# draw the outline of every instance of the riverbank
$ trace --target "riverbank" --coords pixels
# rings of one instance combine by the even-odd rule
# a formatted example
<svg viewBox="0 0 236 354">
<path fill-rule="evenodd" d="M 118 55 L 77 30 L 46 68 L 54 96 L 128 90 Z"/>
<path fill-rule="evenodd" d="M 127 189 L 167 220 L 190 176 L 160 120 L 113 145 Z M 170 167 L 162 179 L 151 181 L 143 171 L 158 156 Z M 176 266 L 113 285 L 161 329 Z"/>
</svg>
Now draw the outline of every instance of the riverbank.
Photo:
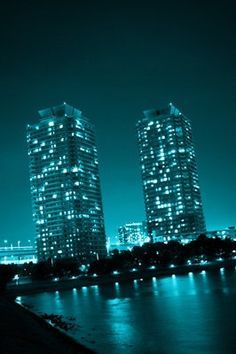
<svg viewBox="0 0 236 354">
<path fill-rule="evenodd" d="M 1 338 L 0 343 L 0 352 L 6 354 L 28 354 L 32 353 L 37 354 L 50 354 L 54 353 L 61 354 L 91 354 L 95 352 L 86 348 L 78 343 L 70 337 L 53 327 L 35 314 L 12 301 L 9 300 L 2 296 L 0 296 L 0 334 Z"/>
<path fill-rule="evenodd" d="M 35 293 L 54 291 L 59 290 L 57 291 L 67 290 L 75 288 L 80 288 L 84 286 L 103 285 L 118 282 L 125 282 L 130 281 L 136 279 L 149 279 L 153 277 L 157 277 L 169 276 L 173 274 L 179 275 L 188 273 L 189 272 L 199 272 L 204 270 L 208 271 L 212 271 L 218 269 L 222 267 L 236 267 L 236 259 L 229 259 L 227 260 L 210 262 L 203 264 L 185 265 L 183 266 L 171 267 L 160 269 L 147 269 L 133 270 L 121 273 L 104 275 L 100 276 L 80 277 L 74 279 L 50 281 L 42 281 L 34 282 L 27 284 L 9 286 L 6 293 L 8 297 L 26 296 Z"/>
</svg>

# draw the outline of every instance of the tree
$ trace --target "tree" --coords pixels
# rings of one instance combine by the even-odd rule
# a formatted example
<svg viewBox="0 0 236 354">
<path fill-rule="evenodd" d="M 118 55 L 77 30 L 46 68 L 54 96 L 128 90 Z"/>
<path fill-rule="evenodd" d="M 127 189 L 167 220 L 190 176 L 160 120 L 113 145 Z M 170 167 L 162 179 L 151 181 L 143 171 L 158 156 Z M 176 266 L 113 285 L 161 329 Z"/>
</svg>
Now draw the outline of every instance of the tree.
<svg viewBox="0 0 236 354">
<path fill-rule="evenodd" d="M 7 283 L 9 282 L 13 279 L 16 274 L 17 270 L 15 266 L 13 265 L 0 265 L 0 290 L 1 294 L 6 288 Z"/>
</svg>

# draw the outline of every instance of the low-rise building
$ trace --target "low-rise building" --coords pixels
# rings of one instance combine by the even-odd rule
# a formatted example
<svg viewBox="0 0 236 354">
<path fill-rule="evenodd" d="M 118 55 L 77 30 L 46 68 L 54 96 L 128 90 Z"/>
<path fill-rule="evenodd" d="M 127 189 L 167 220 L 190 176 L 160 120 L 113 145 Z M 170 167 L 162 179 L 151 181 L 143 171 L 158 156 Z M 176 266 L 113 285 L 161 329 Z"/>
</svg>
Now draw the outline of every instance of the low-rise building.
<svg viewBox="0 0 236 354">
<path fill-rule="evenodd" d="M 225 229 L 219 230 L 208 231 L 206 232 L 206 236 L 211 237 L 218 237 L 223 239 L 228 238 L 235 240 L 236 240 L 236 230 L 235 226 L 231 226 Z"/>
<path fill-rule="evenodd" d="M 119 227 L 118 231 L 119 241 L 120 245 L 128 245 L 126 244 L 135 245 L 141 245 L 146 242 L 147 242 L 151 241 L 147 234 L 147 229 L 146 222 L 134 222 L 132 223 L 128 223 L 120 227 Z"/>
<path fill-rule="evenodd" d="M 0 247 L 0 264 L 22 264 L 31 262 L 36 263 L 37 263 L 37 258 L 36 251 L 35 247 L 30 245 L 28 246 L 19 246 L 21 245 L 15 246 L 11 245 L 11 246 Z"/>
</svg>

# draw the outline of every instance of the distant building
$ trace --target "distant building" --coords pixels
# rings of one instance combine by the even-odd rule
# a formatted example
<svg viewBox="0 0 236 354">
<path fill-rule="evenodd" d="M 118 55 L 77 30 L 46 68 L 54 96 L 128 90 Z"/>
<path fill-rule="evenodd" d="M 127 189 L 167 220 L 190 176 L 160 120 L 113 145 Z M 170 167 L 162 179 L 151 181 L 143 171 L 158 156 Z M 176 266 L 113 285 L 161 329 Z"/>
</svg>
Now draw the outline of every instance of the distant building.
<svg viewBox="0 0 236 354">
<path fill-rule="evenodd" d="M 190 120 L 185 116 L 175 107 L 170 103 L 168 107 L 161 110 L 152 109 L 144 112 L 144 118 L 137 123 L 139 151 L 140 155 L 146 212 L 148 232 L 153 241 L 166 241 L 196 235 L 196 236 L 205 231 L 205 227 L 196 162 L 195 154 L 192 137 Z"/>
<path fill-rule="evenodd" d="M 236 228 L 233 226 L 231 226 L 225 229 L 209 231 L 206 232 L 206 236 L 209 237 L 218 237 L 223 239 L 228 238 L 235 240 L 236 240 Z"/>
<path fill-rule="evenodd" d="M 118 228 L 119 241 L 120 245 L 125 245 L 129 244 L 136 245 L 140 245 L 146 242 L 150 241 L 150 239 L 147 234 L 147 230 L 146 223 L 144 222 L 138 222 L 136 223 L 129 223 L 122 226 Z"/>
<path fill-rule="evenodd" d="M 106 243 L 104 227 L 104 221 L 100 187 L 97 151 L 93 124 L 77 109 L 65 103 L 58 106 L 39 111 L 40 119 L 39 124 L 27 125 L 27 138 L 30 167 L 30 177 L 33 208 L 33 218 L 36 226 L 38 259 L 42 260 L 66 257 L 76 257 L 84 262 L 106 255 Z"/>
<path fill-rule="evenodd" d="M 37 262 L 37 258 L 36 249 L 32 246 L 6 246 L 4 247 L 0 247 L 0 264 L 13 264 L 11 263 L 18 264 L 22 264 L 31 262 L 35 263 Z"/>
</svg>

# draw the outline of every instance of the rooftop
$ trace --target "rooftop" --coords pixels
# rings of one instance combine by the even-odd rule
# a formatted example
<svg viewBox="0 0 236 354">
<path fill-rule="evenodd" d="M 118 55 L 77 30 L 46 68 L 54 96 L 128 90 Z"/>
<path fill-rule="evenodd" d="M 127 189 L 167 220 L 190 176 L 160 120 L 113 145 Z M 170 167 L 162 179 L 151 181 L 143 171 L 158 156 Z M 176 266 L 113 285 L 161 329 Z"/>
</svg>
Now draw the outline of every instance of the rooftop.
<svg viewBox="0 0 236 354">
<path fill-rule="evenodd" d="M 80 110 L 73 107 L 64 102 L 61 105 L 55 106 L 41 110 L 38 111 L 39 114 L 41 118 L 41 120 L 58 117 L 68 116 L 72 117 L 71 116 L 75 117 L 80 118 L 82 117 L 82 113 Z"/>
<path fill-rule="evenodd" d="M 182 114 L 181 113 L 178 108 L 176 108 L 172 103 L 168 103 L 170 104 L 165 108 L 159 110 L 155 109 L 151 109 L 143 111 L 145 118 L 151 118 L 164 115 L 173 115 L 177 116 Z"/>
</svg>

